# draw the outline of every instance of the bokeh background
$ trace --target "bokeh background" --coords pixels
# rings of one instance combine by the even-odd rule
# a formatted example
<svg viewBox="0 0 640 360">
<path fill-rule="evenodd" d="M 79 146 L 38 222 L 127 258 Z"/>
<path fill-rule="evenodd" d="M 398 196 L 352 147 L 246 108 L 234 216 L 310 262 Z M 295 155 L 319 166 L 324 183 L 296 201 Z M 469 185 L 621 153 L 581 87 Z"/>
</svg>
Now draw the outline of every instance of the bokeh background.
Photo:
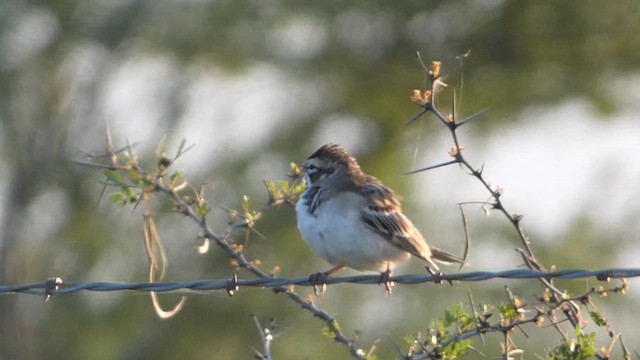
<svg viewBox="0 0 640 360">
<path fill-rule="evenodd" d="M 227 219 L 223 207 L 237 208 L 244 193 L 258 206 L 267 199 L 261 179 L 284 179 L 291 161 L 300 161 L 325 142 L 340 142 L 361 159 L 362 166 L 404 196 L 406 211 L 433 244 L 461 254 L 465 241 L 456 202 L 487 200 L 481 185 L 454 166 L 412 176 L 401 176 L 407 171 L 447 160 L 451 142 L 445 128 L 429 116 L 407 127 L 405 123 L 420 110 L 408 100 L 412 90 L 424 87 L 425 79 L 413 55 L 419 50 L 426 61 L 441 59 L 449 86 L 438 98 L 445 106 L 456 91 L 462 116 L 489 107 L 490 111 L 460 131 L 467 158 L 479 167 L 484 163 L 487 179 L 505 189 L 504 201 L 509 210 L 525 215 L 523 225 L 541 262 L 565 268 L 637 267 L 639 253 L 640 173 L 640 1 L 596 1 L 298 1 L 12 0 L 0 2 L 0 284 L 36 283 L 54 275 L 73 282 L 146 281 L 147 261 L 142 239 L 140 210 L 123 209 L 100 200 L 102 172 L 70 163 L 82 155 L 78 149 L 97 152 L 103 149 L 107 122 L 117 145 L 136 141 L 138 154 L 152 166 L 156 146 L 164 135 L 171 154 L 183 138 L 195 145 L 178 164 L 192 184 L 209 183 L 207 198 L 213 206 L 210 221 L 221 232 Z M 232 299 L 224 293 L 191 294 L 183 311 L 171 320 L 158 320 L 147 295 L 130 292 L 60 296 L 47 303 L 37 296 L 0 294 L 0 359 L 99 359 L 250 358 L 261 343 L 249 314 L 256 314 L 265 325 L 271 317 L 284 332 L 272 346 L 275 359 L 349 358 L 345 348 L 322 335 L 322 323 L 283 297 L 262 289 L 241 289 Z M 467 302 L 467 286 L 478 303 L 498 304 L 505 300 L 504 285 L 528 299 L 542 291 L 536 281 L 490 281 L 479 284 L 398 286 L 390 297 L 379 286 L 333 285 L 317 304 L 338 318 L 346 335 L 358 334 L 365 349 L 377 339 L 380 358 L 398 358 L 394 343 L 406 350 L 405 335 L 421 333 L 454 302 Z M 264 269 L 281 266 L 281 276 L 302 276 L 328 267 L 310 252 L 298 235 L 292 207 L 269 209 L 256 228 L 266 237 L 249 236 L 247 256 L 261 259 Z M 235 269 L 216 247 L 203 256 L 196 252 L 198 229 L 159 203 L 158 226 L 169 256 L 168 281 L 229 277 Z M 472 244 L 469 270 L 518 269 L 517 236 L 503 217 L 468 206 Z M 623 332 L 629 346 L 637 346 L 638 280 L 631 279 L 632 294 L 597 302 L 615 330 Z M 559 333 L 529 327 L 529 338 L 515 334 L 528 359 L 559 343 Z M 500 335 L 488 335 L 486 346 L 475 344 L 489 359 L 499 353 Z M 595 284 L 594 279 L 564 284 L 576 294 Z M 159 300 L 169 308 L 180 296 L 164 294 Z M 423 272 L 415 260 L 399 273 Z M 601 333 L 599 345 L 608 346 L 607 338 Z M 245 242 L 245 233 L 237 232 L 237 241 Z M 459 56 L 471 51 L 461 66 Z"/>
</svg>

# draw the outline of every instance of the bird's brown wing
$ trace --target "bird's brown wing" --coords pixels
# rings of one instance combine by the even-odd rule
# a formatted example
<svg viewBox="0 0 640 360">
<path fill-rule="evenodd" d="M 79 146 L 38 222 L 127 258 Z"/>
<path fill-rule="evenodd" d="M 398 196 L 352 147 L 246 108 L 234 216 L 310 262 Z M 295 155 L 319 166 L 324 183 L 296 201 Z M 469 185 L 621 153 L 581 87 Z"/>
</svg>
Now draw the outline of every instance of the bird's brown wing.
<svg viewBox="0 0 640 360">
<path fill-rule="evenodd" d="M 398 198 L 392 190 L 384 186 L 376 178 L 369 178 L 367 184 L 362 188 L 363 194 L 367 199 L 366 205 L 362 211 L 362 218 L 367 227 L 380 234 L 392 244 L 397 247 L 429 262 L 430 267 L 436 270 L 439 268 L 431 261 L 431 252 L 429 247 L 422 236 L 407 217 L 402 213 L 401 206 Z"/>
</svg>

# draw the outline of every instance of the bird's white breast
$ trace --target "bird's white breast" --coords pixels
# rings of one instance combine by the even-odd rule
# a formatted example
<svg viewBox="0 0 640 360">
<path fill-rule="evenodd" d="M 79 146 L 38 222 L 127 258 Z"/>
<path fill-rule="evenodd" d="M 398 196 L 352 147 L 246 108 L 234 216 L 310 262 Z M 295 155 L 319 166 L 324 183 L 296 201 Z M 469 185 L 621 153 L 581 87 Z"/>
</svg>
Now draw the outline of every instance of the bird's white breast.
<svg viewBox="0 0 640 360">
<path fill-rule="evenodd" d="M 298 201 L 296 208 L 299 230 L 304 240 L 314 252 L 332 265 L 345 265 L 358 270 L 384 271 L 393 268 L 397 262 L 404 261 L 410 257 L 409 253 L 398 249 L 380 235 L 367 227 L 362 220 L 361 212 L 366 200 L 362 196 L 352 192 L 342 192 L 325 200 L 316 208 L 314 214 L 310 213 L 304 200 Z"/>
</svg>

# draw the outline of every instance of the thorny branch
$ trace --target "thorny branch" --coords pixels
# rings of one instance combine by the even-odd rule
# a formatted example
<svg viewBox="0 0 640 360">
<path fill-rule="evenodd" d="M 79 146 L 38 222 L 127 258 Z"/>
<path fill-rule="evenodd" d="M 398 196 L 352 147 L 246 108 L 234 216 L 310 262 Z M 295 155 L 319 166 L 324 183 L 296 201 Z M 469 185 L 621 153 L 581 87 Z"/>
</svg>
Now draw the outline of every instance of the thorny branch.
<svg viewBox="0 0 640 360">
<path fill-rule="evenodd" d="M 254 351 L 256 359 L 263 360 L 273 360 L 271 353 L 271 342 L 277 338 L 281 333 L 274 334 L 273 332 L 275 329 L 275 319 L 271 318 L 269 327 L 262 328 L 257 316 L 255 314 L 251 314 L 255 325 L 260 337 L 262 345 L 263 351 L 261 352 L 254 348 L 252 348 Z"/>
<path fill-rule="evenodd" d="M 420 94 L 419 90 L 415 90 L 411 100 L 424 109 L 414 120 L 429 112 L 433 113 L 439 121 L 447 127 L 453 140 L 454 144 L 449 153 L 454 159 L 440 164 L 415 170 L 408 174 L 412 174 L 454 164 L 460 164 L 467 170 L 469 174 L 478 179 L 491 195 L 492 203 L 492 208 L 503 213 L 515 228 L 524 250 L 522 254 L 526 265 L 531 269 L 544 270 L 535 257 L 528 237 L 524 232 L 520 223 L 522 216 L 510 213 L 502 203 L 501 198 L 503 189 L 499 187 L 493 188 L 483 175 L 483 168 L 477 168 L 471 165 L 463 155 L 464 147 L 460 143 L 457 133 L 458 128 L 476 118 L 487 110 L 486 109 L 457 122 L 455 106 L 450 114 L 445 116 L 434 106 L 437 84 L 441 83 L 440 79 L 442 74 L 440 70 L 440 62 L 435 62 L 429 70 L 417 52 L 418 61 L 430 80 L 431 88 Z M 569 320 L 575 327 L 579 321 L 578 308 L 573 306 Z M 553 289 L 555 289 L 551 280 L 541 279 L 544 285 Z M 560 302 L 562 295 L 561 291 L 554 291 L 556 300 Z"/>
<path fill-rule="evenodd" d="M 459 121 L 456 112 L 456 102 L 454 98 L 451 114 L 445 115 L 435 106 L 436 94 L 444 85 L 441 80 L 442 75 L 440 61 L 434 61 L 431 67 L 427 67 L 418 53 L 416 53 L 418 62 L 429 80 L 428 88 L 422 92 L 415 89 L 410 99 L 423 110 L 407 123 L 412 123 L 427 113 L 432 113 L 449 131 L 453 141 L 453 145 L 449 153 L 453 160 L 415 170 L 407 174 L 412 174 L 451 165 L 458 164 L 481 183 L 491 195 L 490 207 L 499 211 L 506 217 L 516 230 L 522 247 L 515 250 L 520 253 L 527 268 L 543 272 L 547 270 L 536 258 L 531 247 L 530 238 L 525 234 L 521 224 L 522 216 L 508 211 L 502 202 L 501 197 L 503 189 L 499 187 L 492 187 L 483 175 L 483 167 L 477 168 L 471 165 L 463 155 L 464 146 L 460 144 L 457 129 L 484 114 L 489 109 L 484 109 Z M 580 309 L 575 300 L 579 299 L 566 299 L 566 294 L 555 286 L 552 278 L 538 278 L 549 292 L 549 300 L 555 304 L 547 315 L 551 317 L 559 308 L 574 329 L 581 326 L 581 318 Z M 622 345 L 625 356 L 630 356 L 627 349 Z M 611 333 L 612 343 L 618 338 Z M 465 226 L 465 237 L 469 240 Z M 597 355 L 603 360 L 606 356 Z M 463 222 L 467 222 L 464 215 Z M 507 358 L 506 348 L 504 353 Z M 553 322 L 556 327 L 557 322 Z"/>
<path fill-rule="evenodd" d="M 121 199 L 123 204 L 132 203 L 136 204 L 152 193 L 159 193 L 168 196 L 172 201 L 176 210 L 192 220 L 202 231 L 202 237 L 207 241 L 212 241 L 226 252 L 239 268 L 245 269 L 258 278 L 272 278 L 274 275 L 263 271 L 253 262 L 247 259 L 242 252 L 242 247 L 235 244 L 231 239 L 231 232 L 237 228 L 252 228 L 254 219 L 243 216 L 221 235 L 215 232 L 209 227 L 206 217 L 209 210 L 201 192 L 197 192 L 193 187 L 181 178 L 181 174 L 175 173 L 169 176 L 166 171 L 183 153 L 191 148 L 184 149 L 185 141 L 182 142 L 174 158 L 167 157 L 159 146 L 157 152 L 158 157 L 157 170 L 153 173 L 148 173 L 141 168 L 132 150 L 130 145 L 117 152 L 113 150 L 110 133 L 107 127 L 107 144 L 106 155 L 94 155 L 84 152 L 90 160 L 99 157 L 105 157 L 109 159 L 108 165 L 90 162 L 76 162 L 81 165 L 106 169 L 107 181 L 104 186 L 113 186 L 122 188 L 125 195 Z M 364 351 L 356 347 L 355 339 L 347 338 L 340 329 L 337 320 L 327 312 L 315 305 L 311 300 L 300 295 L 294 291 L 292 286 L 277 286 L 272 289 L 277 294 L 282 293 L 318 318 L 325 322 L 333 339 L 347 346 L 351 355 L 357 359 L 365 359 Z M 152 228 L 147 225 L 145 229 L 145 241 L 150 260 L 151 272 L 157 265 L 155 258 L 157 251 L 155 237 L 150 236 Z M 238 289 L 236 274 L 228 283 L 227 292 L 231 295 Z M 173 316 L 184 304 L 184 298 L 171 312 L 160 312 L 161 317 Z M 118 155 L 121 151 L 126 157 L 125 163 L 119 162 Z M 125 181 L 118 171 L 125 173 L 130 177 L 130 182 Z M 190 196 L 184 196 L 179 193 L 186 190 L 191 190 Z M 141 194 L 133 194 L 132 187 L 141 189 Z M 271 202 L 285 201 L 287 199 L 270 199 Z M 145 217 L 145 223 L 150 224 L 149 220 Z M 156 302 L 154 297 L 154 307 Z"/>
<path fill-rule="evenodd" d="M 182 199 L 177 193 L 167 186 L 160 180 L 156 186 L 157 190 L 170 196 L 174 202 L 178 210 L 190 218 L 203 230 L 205 238 L 213 241 L 227 252 L 231 258 L 235 260 L 240 268 L 246 269 L 258 277 L 263 278 L 273 277 L 271 275 L 261 270 L 245 257 L 243 253 L 237 250 L 235 246 L 229 242 L 229 238 L 220 236 L 214 232 L 207 224 L 205 217 L 200 217 L 193 208 Z M 325 311 L 319 308 L 289 287 L 280 286 L 273 289 L 277 293 L 283 293 L 303 308 L 309 311 L 315 316 L 326 322 L 333 330 L 335 340 L 348 346 L 351 354 L 356 358 L 360 359 L 364 359 L 355 344 L 355 341 L 346 337 L 337 326 L 337 321 Z"/>
<path fill-rule="evenodd" d="M 522 216 L 509 213 L 501 201 L 502 188 L 493 188 L 483 175 L 483 169 L 473 167 L 462 154 L 463 148 L 455 130 L 480 116 L 486 109 L 462 120 L 457 119 L 455 104 L 451 114 L 444 116 L 435 105 L 435 94 L 446 85 L 441 80 L 440 63 L 436 62 L 428 69 L 418 55 L 419 62 L 430 81 L 429 88 L 423 92 L 415 90 L 411 99 L 424 110 L 409 122 L 410 123 L 430 112 L 449 129 L 454 144 L 449 153 L 453 159 L 439 164 L 422 168 L 411 172 L 415 173 L 455 164 L 459 164 L 485 187 L 491 196 L 488 204 L 505 215 L 517 231 L 522 247 L 516 249 L 521 255 L 526 266 L 545 287 L 545 294 L 538 299 L 544 307 L 525 309 L 526 304 L 508 291 L 510 308 L 500 310 L 501 320 L 497 323 L 490 323 L 489 318 L 493 313 L 485 309 L 481 312 L 477 312 L 470 294 L 472 311 L 470 327 L 460 331 L 452 337 L 436 337 L 427 342 L 417 342 L 407 355 L 403 355 L 404 359 L 442 358 L 442 350 L 455 343 L 490 332 L 502 332 L 505 337 L 503 352 L 505 360 L 518 352 L 509 335 L 511 331 L 529 323 L 540 324 L 545 318 L 560 332 L 559 324 L 567 321 L 577 330 L 582 328 L 579 303 L 586 307 L 596 307 L 590 300 L 591 295 L 601 295 L 609 290 L 594 288 L 577 297 L 570 298 L 553 284 L 553 272 L 548 272 L 534 256 L 529 239 L 525 234 L 520 224 Z M 272 182 L 266 182 L 269 193 L 269 202 L 256 211 L 249 210 L 247 198 L 243 198 L 244 213 L 229 211 L 233 221 L 222 234 L 214 232 L 207 223 L 207 215 L 210 209 L 204 198 L 204 186 L 199 191 L 182 178 L 182 174 L 178 172 L 168 175 L 167 170 L 186 150 L 184 140 L 173 158 L 167 157 L 159 145 L 157 170 L 150 173 L 141 168 L 130 144 L 114 151 L 109 129 L 107 128 L 106 153 L 97 155 L 81 150 L 87 157 L 88 161 L 76 161 L 81 165 L 104 169 L 107 179 L 103 185 L 122 188 L 122 193 L 111 196 L 110 201 L 137 205 L 141 202 L 147 202 L 150 194 L 162 194 L 171 199 L 177 211 L 192 220 L 201 230 L 204 243 L 199 250 L 204 252 L 211 241 L 223 249 L 237 266 L 248 271 L 258 280 L 277 281 L 274 273 L 268 273 L 260 269 L 257 261 L 251 261 L 244 256 L 242 246 L 235 243 L 231 238 L 233 231 L 243 228 L 258 234 L 254 226 L 265 207 L 281 203 L 293 203 L 295 198 L 292 184 L 285 184 L 287 189 L 280 189 Z M 307 285 L 308 279 L 271 285 L 276 294 L 283 294 L 327 324 L 327 332 L 334 340 L 347 346 L 351 355 L 357 359 L 368 359 L 376 349 L 375 344 L 368 353 L 356 347 L 356 340 L 345 336 L 334 317 L 316 306 L 310 297 L 303 297 L 294 291 L 293 283 Z M 145 243 L 150 260 L 150 281 L 154 282 L 154 271 L 164 268 L 163 252 L 150 210 L 146 211 L 144 218 Z M 589 313 L 594 321 L 608 327 L 612 339 L 608 352 L 604 350 L 596 357 L 606 359 L 615 342 L 620 342 L 625 358 L 631 358 L 620 335 L 613 332 L 597 310 Z M 263 347 L 262 352 L 253 349 L 258 359 L 271 359 L 270 345 L 274 337 L 270 328 L 262 329 L 255 315 L 254 321 L 259 330 Z M 239 280 L 235 273 L 223 286 L 231 297 L 241 284 L 248 285 L 250 280 Z M 434 281 L 454 279 L 478 279 L 487 275 L 469 273 L 444 275 Z M 326 278 L 327 283 L 350 282 L 370 283 L 366 276 L 349 278 Z M 158 307 L 154 288 L 152 294 L 156 311 L 166 317 L 174 315 L 184 305 L 184 298 L 172 311 L 164 312 Z M 65 292 L 57 278 L 46 290 L 46 297 Z M 469 235 L 463 210 L 460 206 L 467 242 L 465 258 L 469 248 Z M 393 277 L 408 283 L 422 282 L 426 279 L 413 279 L 409 277 Z M 101 158 L 107 158 L 106 165 L 94 161 Z M 525 312 L 535 311 L 534 315 L 525 318 Z M 557 319 L 557 312 L 561 312 L 565 319 Z M 512 315 L 506 316 L 511 311 Z"/>
</svg>

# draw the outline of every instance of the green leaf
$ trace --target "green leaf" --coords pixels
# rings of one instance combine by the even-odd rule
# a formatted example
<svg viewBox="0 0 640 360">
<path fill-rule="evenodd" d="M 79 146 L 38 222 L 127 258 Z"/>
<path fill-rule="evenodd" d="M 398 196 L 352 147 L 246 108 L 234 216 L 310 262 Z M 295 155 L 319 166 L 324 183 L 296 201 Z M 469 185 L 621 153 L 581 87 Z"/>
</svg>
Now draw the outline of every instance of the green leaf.
<svg viewBox="0 0 640 360">
<path fill-rule="evenodd" d="M 323 327 L 322 331 L 323 335 L 327 336 L 331 338 L 335 338 L 337 332 L 339 331 L 340 327 L 338 322 L 334 319 L 327 323 L 327 326 Z"/>
<path fill-rule="evenodd" d="M 211 209 L 208 205 L 206 201 L 203 201 L 199 203 L 197 209 L 197 213 L 200 218 L 205 218 L 205 216 L 209 213 Z"/>
<path fill-rule="evenodd" d="M 291 161 L 290 166 L 292 173 L 292 175 L 297 176 L 301 173 L 301 169 L 300 169 L 299 165 L 294 162 L 292 162 Z"/>
<path fill-rule="evenodd" d="M 280 188 L 282 192 L 287 193 L 289 192 L 290 185 L 289 182 L 282 180 L 279 183 Z"/>
<path fill-rule="evenodd" d="M 583 330 L 579 325 L 575 329 L 576 339 L 568 338 L 565 340 L 558 346 L 548 352 L 547 359 L 558 360 L 583 360 L 592 359 L 596 356 L 597 352 L 595 343 L 596 333 L 592 332 L 587 334 L 583 334 Z"/>
<path fill-rule="evenodd" d="M 449 326 L 457 324 L 462 316 L 467 315 L 462 304 L 461 303 L 457 303 L 452 306 L 450 310 L 446 310 L 445 315 L 443 319 L 444 323 L 444 326 L 449 327 Z"/>
<path fill-rule="evenodd" d="M 461 359 L 467 353 L 471 350 L 473 342 L 468 339 L 460 341 L 451 343 L 442 350 L 443 355 L 443 359 Z"/>
<path fill-rule="evenodd" d="M 136 198 L 136 195 L 133 189 L 129 187 L 123 187 L 123 192 L 126 197 L 131 199 L 132 198 Z"/>
<path fill-rule="evenodd" d="M 183 178 L 184 174 L 185 173 L 181 170 L 177 170 L 171 175 L 170 179 L 172 184 L 174 185 Z"/>
<path fill-rule="evenodd" d="M 511 303 L 504 303 L 498 306 L 498 310 L 504 320 L 509 320 L 509 321 L 517 318 L 519 314 L 516 307 Z"/>
<path fill-rule="evenodd" d="M 245 215 L 250 214 L 250 207 L 249 198 L 247 195 L 243 195 L 242 200 L 242 208 Z"/>
<path fill-rule="evenodd" d="M 125 186 L 125 183 L 121 176 L 119 172 L 111 170 L 105 170 L 105 172 L 104 173 L 108 180 L 113 183 L 119 186 Z"/>
<path fill-rule="evenodd" d="M 267 189 L 270 202 L 271 202 L 277 198 L 277 190 L 275 182 L 270 180 L 264 180 L 265 185 Z"/>
<path fill-rule="evenodd" d="M 591 318 L 597 326 L 602 327 L 607 325 L 607 322 L 600 312 L 596 311 L 589 311 Z"/>
<path fill-rule="evenodd" d="M 109 195 L 109 202 L 115 204 L 123 204 L 126 202 L 126 198 L 124 194 L 120 192 L 115 192 Z"/>
<path fill-rule="evenodd" d="M 306 184 L 303 182 L 301 182 L 295 186 L 292 192 L 292 193 L 296 195 L 300 195 L 306 188 Z"/>
</svg>

